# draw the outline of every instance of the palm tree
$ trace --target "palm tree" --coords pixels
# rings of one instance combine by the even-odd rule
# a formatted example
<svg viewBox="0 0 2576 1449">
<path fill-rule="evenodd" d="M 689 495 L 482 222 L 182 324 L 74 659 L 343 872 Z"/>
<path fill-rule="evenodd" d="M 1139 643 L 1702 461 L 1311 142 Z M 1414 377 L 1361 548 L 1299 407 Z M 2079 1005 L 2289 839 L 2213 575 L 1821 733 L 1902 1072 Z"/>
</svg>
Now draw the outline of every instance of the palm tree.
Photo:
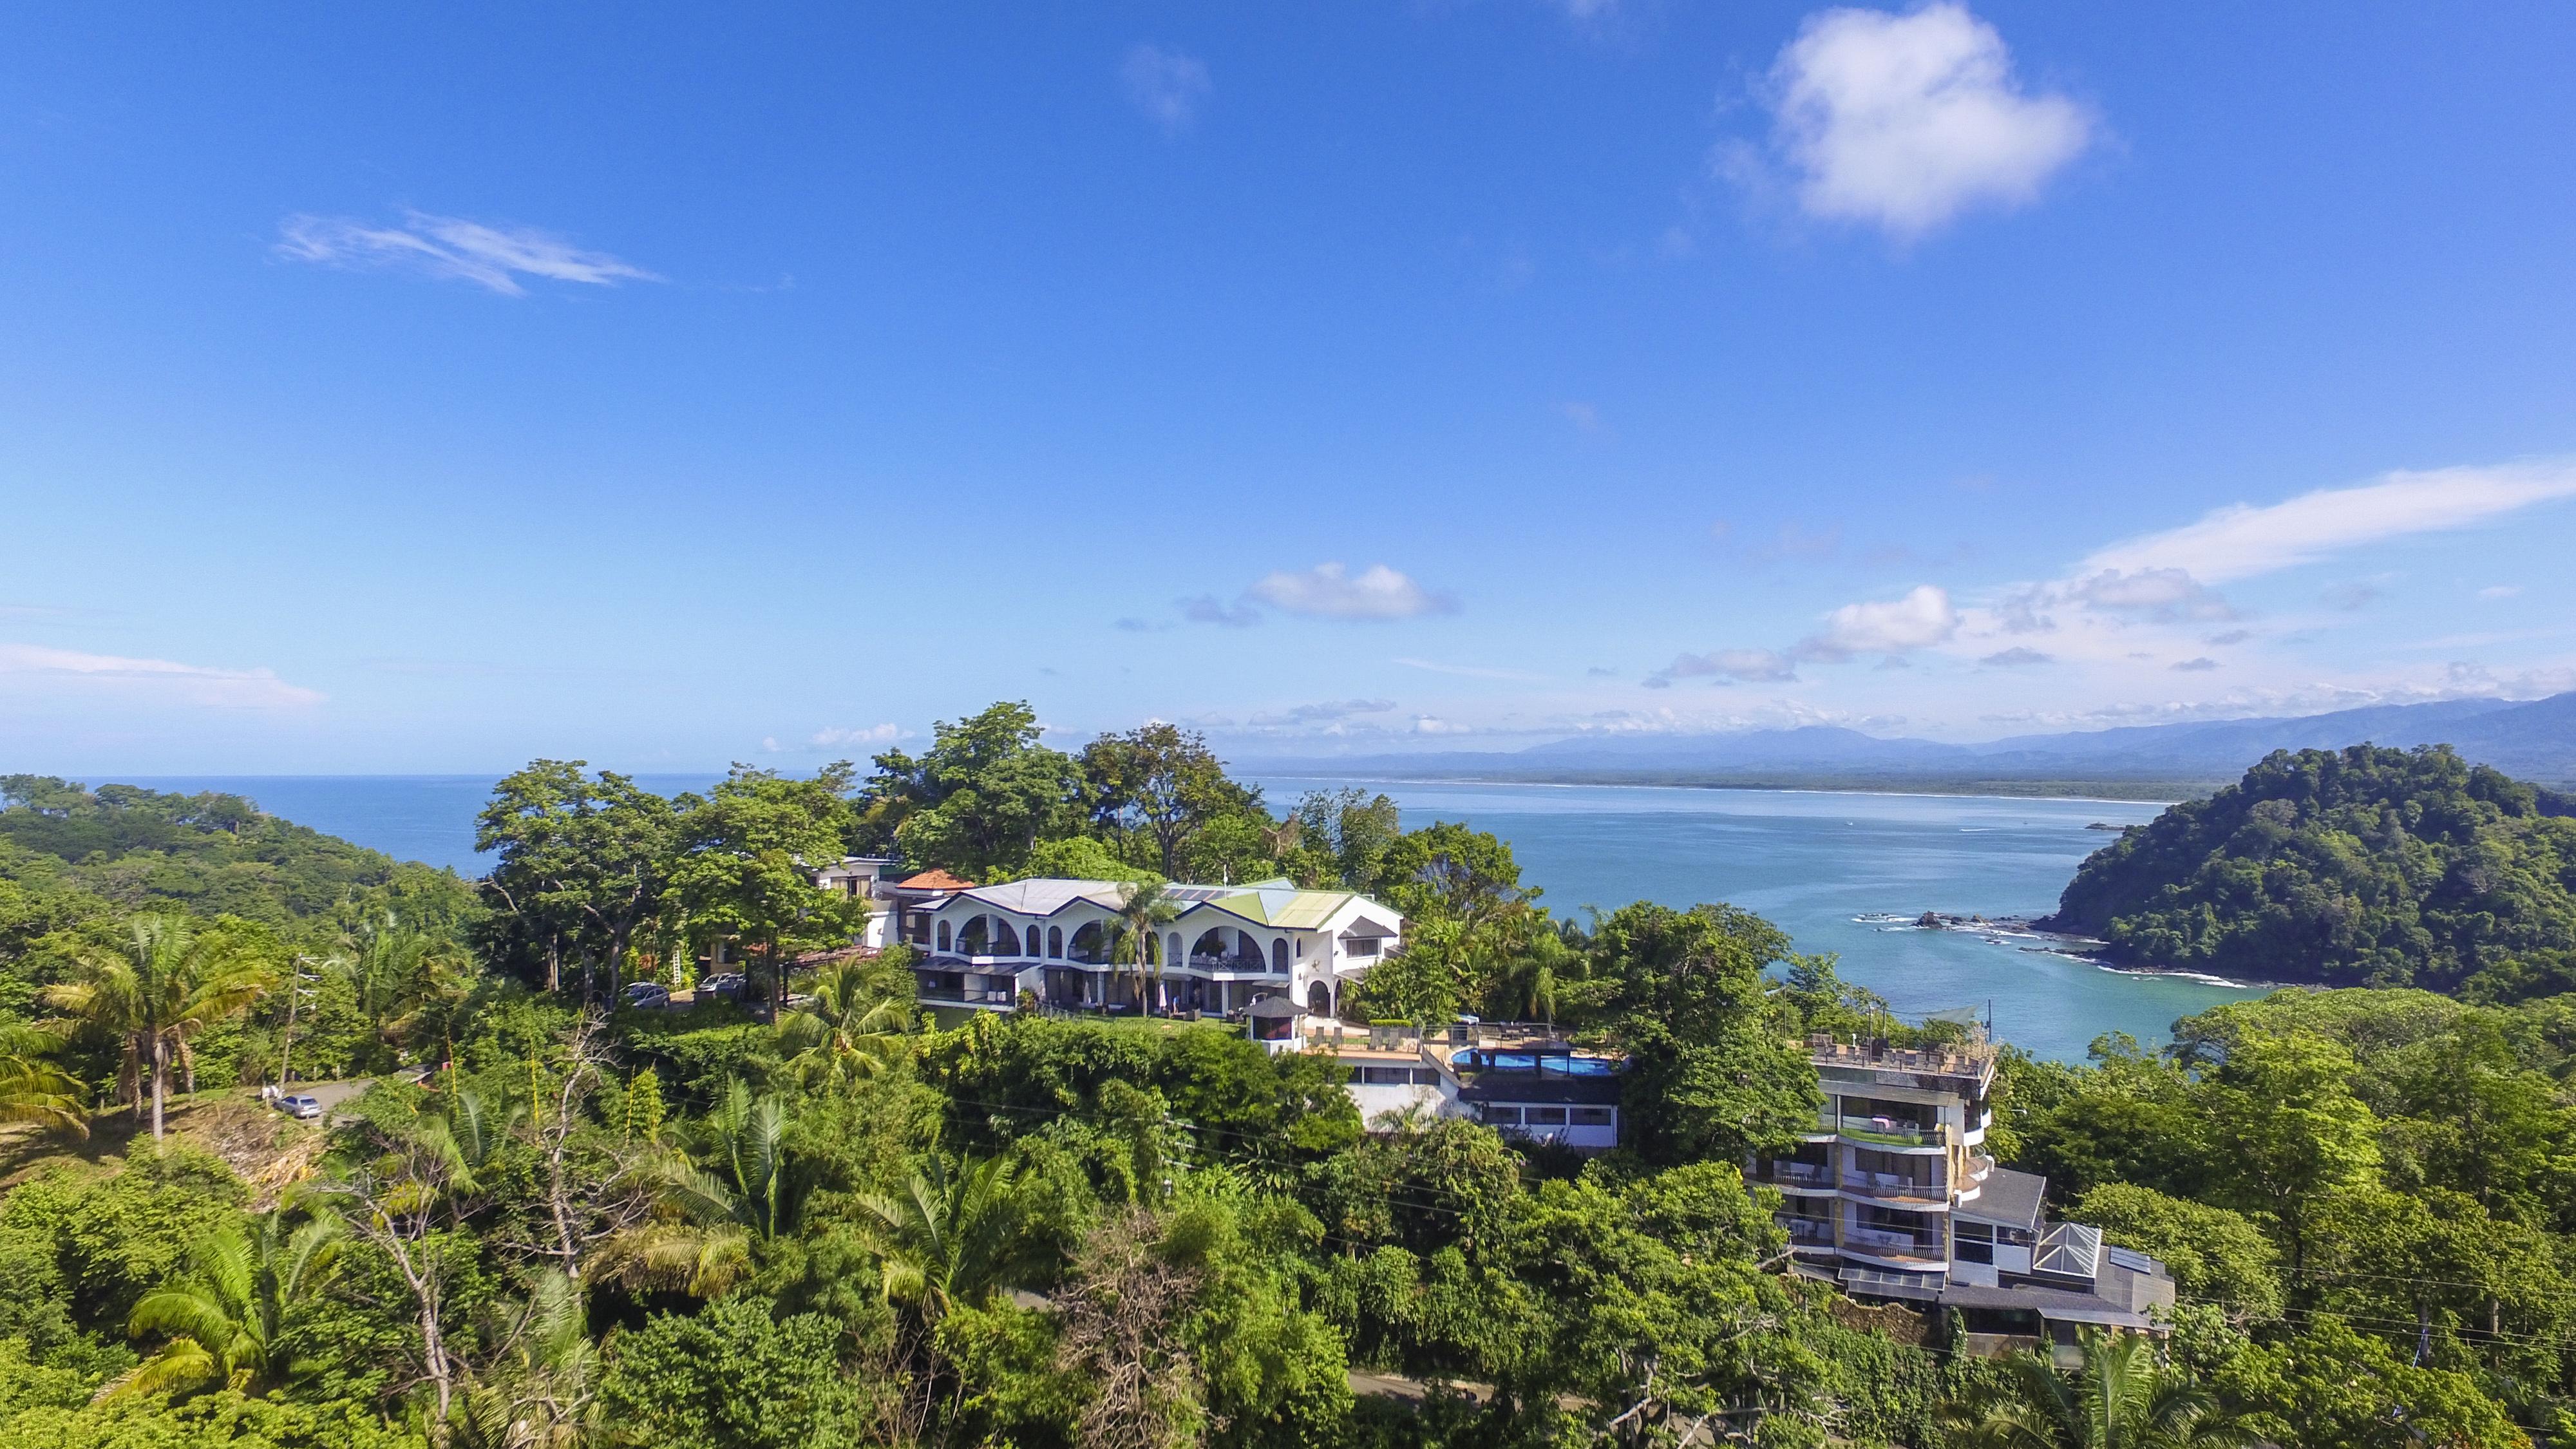
<svg viewBox="0 0 2576 1449">
<path fill-rule="evenodd" d="M 995 1293 L 1027 1281 L 1032 1271 L 1028 1202 L 1012 1160 L 989 1158 L 952 1170 L 944 1158 L 933 1157 L 928 1173 L 915 1173 L 900 1196 L 865 1195 L 857 1203 L 884 1256 L 882 1291 L 889 1301 L 918 1303 L 925 1320 L 935 1324 L 956 1305 L 977 1306 Z"/>
<path fill-rule="evenodd" d="M 600 1422 L 597 1401 L 598 1351 L 587 1332 L 580 1283 L 568 1275 L 551 1271 L 538 1274 L 525 1304 L 500 1327 L 501 1344 L 492 1367 L 465 1390 L 455 1424 L 461 1449 L 575 1449 L 594 1440 Z"/>
<path fill-rule="evenodd" d="M 148 1085 L 153 1138 L 163 1137 L 165 1101 L 172 1068 L 180 1070 L 186 1090 L 194 1091 L 192 1039 L 210 1027 L 242 1013 L 272 985 L 270 976 L 226 936 L 198 932 L 185 915 L 140 915 L 127 922 L 128 943 L 124 950 L 84 945 L 73 952 L 74 979 L 45 988 L 42 1001 L 116 1037 L 123 1051 L 118 1085 L 138 1110 Z"/>
<path fill-rule="evenodd" d="M 851 1079 L 876 1075 L 899 1055 L 912 1020 L 910 993 L 900 987 L 909 983 L 910 973 L 881 968 L 875 960 L 847 959 L 830 964 L 819 974 L 806 1004 L 785 1014 L 778 1023 L 779 1042 L 790 1052 L 790 1062 L 811 1084 L 838 1086 Z"/>
<path fill-rule="evenodd" d="M 336 1216 L 318 1216 L 290 1230 L 285 1209 L 259 1217 L 250 1233 L 229 1224 L 197 1243 L 191 1254 L 191 1275 L 141 1298 L 129 1317 L 128 1332 L 137 1338 L 152 1333 L 168 1335 L 165 1344 L 119 1385 L 119 1391 L 164 1392 L 225 1384 L 248 1391 L 285 1381 L 295 1365 L 278 1357 L 278 1340 L 290 1317 L 334 1271 L 344 1225 Z"/>
<path fill-rule="evenodd" d="M 801 1201 L 784 1140 L 792 1121 L 783 1102 L 774 1097 L 754 1098 L 741 1080 L 732 1080 L 704 1125 L 711 1140 L 700 1156 L 716 1162 L 714 1171 L 677 1156 L 667 1164 L 659 1219 L 616 1235 L 602 1252 L 602 1276 L 632 1286 L 678 1286 L 704 1298 L 718 1295 L 749 1271 L 755 1246 L 796 1230 Z"/>
<path fill-rule="evenodd" d="M 1118 947 L 1132 968 L 1141 1012 L 1145 1010 L 1145 971 L 1150 957 L 1153 965 L 1156 985 L 1160 987 L 1164 954 L 1152 949 L 1159 927 L 1176 919 L 1180 908 L 1165 881 L 1151 880 L 1127 885 L 1116 913 L 1122 927 Z"/>
<path fill-rule="evenodd" d="M 2040 1353 L 2020 1354 L 2004 1361 L 2013 1389 L 2011 1398 L 1980 1403 L 1954 1401 L 1942 1410 L 1951 1443 L 1965 1449 L 2236 1449 L 2256 1443 L 2256 1436 L 2181 1370 L 2158 1364 L 2153 1344 L 2144 1337 L 2085 1330 L 2079 1340 L 2080 1362 L 2072 1374 L 2062 1373 Z"/>
<path fill-rule="evenodd" d="M 456 964 L 449 949 L 435 936 L 404 924 L 391 912 L 365 922 L 343 936 L 345 951 L 330 958 L 329 969 L 349 983 L 358 1011 L 370 1024 L 380 1045 L 392 1048 L 424 1006 L 446 986 Z"/>
<path fill-rule="evenodd" d="M 13 1025 L 0 1028 L 0 1123 L 32 1123 L 48 1129 L 86 1136 L 87 1120 L 82 1083 L 43 1058 L 61 1047 L 60 1037 L 32 1026 Z"/>
</svg>

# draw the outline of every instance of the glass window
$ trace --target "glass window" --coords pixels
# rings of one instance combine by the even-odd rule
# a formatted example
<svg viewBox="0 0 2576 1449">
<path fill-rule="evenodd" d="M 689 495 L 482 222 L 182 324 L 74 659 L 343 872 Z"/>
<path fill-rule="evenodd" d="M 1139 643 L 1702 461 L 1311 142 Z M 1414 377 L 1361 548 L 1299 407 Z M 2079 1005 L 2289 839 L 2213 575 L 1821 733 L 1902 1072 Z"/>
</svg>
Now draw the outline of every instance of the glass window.
<svg viewBox="0 0 2576 1449">
<path fill-rule="evenodd" d="M 1524 1119 L 1529 1126 L 1564 1126 L 1567 1122 L 1567 1109 L 1560 1107 L 1530 1107 L 1525 1110 Z"/>
<path fill-rule="evenodd" d="M 1441 1079 L 1440 1073 L 1435 1069 L 1424 1067 L 1411 1068 L 1411 1080 L 1414 1085 L 1437 1086 Z"/>
<path fill-rule="evenodd" d="M 1064 953 L 1063 933 L 1061 927 L 1050 927 L 1047 932 L 1047 944 L 1046 953 L 1048 957 L 1061 959 Z"/>
<path fill-rule="evenodd" d="M 1571 1124 L 1578 1126 L 1605 1127 L 1613 1125 L 1613 1110 L 1606 1107 L 1577 1107 L 1571 1109 Z"/>
<path fill-rule="evenodd" d="M 1521 1122 L 1521 1111 L 1518 1107 L 1492 1104 L 1487 1104 L 1483 1110 L 1484 1121 L 1490 1126 L 1518 1126 Z"/>
</svg>

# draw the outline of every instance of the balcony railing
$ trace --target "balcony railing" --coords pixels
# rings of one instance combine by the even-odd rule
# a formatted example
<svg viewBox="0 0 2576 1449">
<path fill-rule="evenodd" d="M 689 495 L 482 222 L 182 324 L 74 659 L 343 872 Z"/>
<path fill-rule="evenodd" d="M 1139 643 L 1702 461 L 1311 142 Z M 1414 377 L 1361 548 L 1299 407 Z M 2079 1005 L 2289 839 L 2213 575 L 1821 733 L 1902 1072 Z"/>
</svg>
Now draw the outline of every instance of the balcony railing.
<svg viewBox="0 0 2576 1449">
<path fill-rule="evenodd" d="M 1285 967 L 1275 969 L 1266 959 L 1258 955 L 1235 954 L 1231 955 L 1203 955 L 1193 953 L 1188 958 L 1188 969 L 1245 973 L 1262 973 L 1285 974 Z"/>
<path fill-rule="evenodd" d="M 1010 1005 L 1017 999 L 1015 993 L 1009 990 L 985 990 L 972 991 L 936 990 L 924 990 L 916 997 L 920 1002 L 932 1005 L 952 1004 L 957 1005 Z"/>
<path fill-rule="evenodd" d="M 1828 1170 L 1824 1165 L 1783 1159 L 1770 1159 L 1759 1164 L 1758 1180 L 1822 1187 L 1828 1186 Z"/>
<path fill-rule="evenodd" d="M 1878 1255 L 1941 1259 L 1945 1254 L 1940 1236 L 1853 1225 L 1845 1228 L 1842 1240 L 1844 1246 Z"/>
<path fill-rule="evenodd" d="M 1947 1198 L 1946 1185 L 1940 1181 L 1911 1179 L 1896 1174 L 1876 1173 L 1862 1174 L 1844 1173 L 1839 1184 L 1845 1190 L 1875 1197 L 1936 1200 Z"/>
<path fill-rule="evenodd" d="M 1833 1231 L 1829 1220 L 1793 1215 L 1782 1215 L 1777 1220 L 1794 1242 L 1817 1245 L 1830 1245 L 1833 1241 Z"/>
<path fill-rule="evenodd" d="M 1882 1116 L 1861 1117 L 1845 1115 L 1839 1118 L 1832 1128 L 1840 1135 L 1862 1140 L 1907 1146 L 1936 1145 L 1939 1141 L 1938 1125 L 1923 1124 Z"/>
</svg>

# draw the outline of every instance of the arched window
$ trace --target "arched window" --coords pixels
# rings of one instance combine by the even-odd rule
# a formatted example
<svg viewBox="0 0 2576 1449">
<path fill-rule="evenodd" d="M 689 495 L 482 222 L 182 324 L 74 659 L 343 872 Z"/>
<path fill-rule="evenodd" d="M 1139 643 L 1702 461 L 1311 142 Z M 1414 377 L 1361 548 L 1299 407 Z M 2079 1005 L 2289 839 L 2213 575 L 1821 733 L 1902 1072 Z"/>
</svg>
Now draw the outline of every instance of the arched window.
<svg viewBox="0 0 2576 1449">
<path fill-rule="evenodd" d="M 1179 932 L 1172 932 L 1167 936 L 1166 943 L 1167 952 L 1163 965 L 1174 968 L 1181 967 L 1187 964 L 1183 949 L 1183 939 Z"/>
<path fill-rule="evenodd" d="M 1051 958 L 1061 959 L 1064 954 L 1064 942 L 1062 929 L 1058 927 L 1049 927 L 1047 933 L 1046 955 Z"/>
<path fill-rule="evenodd" d="M 1309 986 L 1309 1013 L 1318 1016 L 1328 1016 L 1332 1014 L 1332 1005 L 1330 989 L 1325 982 L 1318 980 Z"/>
<path fill-rule="evenodd" d="M 957 945 L 958 954 L 972 957 L 991 955 L 991 927 L 988 917 L 979 915 L 966 922 L 959 935 Z"/>
<path fill-rule="evenodd" d="M 1102 964 L 1105 959 L 1105 946 L 1103 924 L 1095 921 L 1079 926 L 1072 935 L 1070 959 L 1087 964 Z"/>
<path fill-rule="evenodd" d="M 1227 953 L 1226 933 L 1222 928 L 1208 930 L 1201 935 L 1190 951 L 1194 962 L 1202 957 L 1211 965 L 1220 963 Z"/>
<path fill-rule="evenodd" d="M 1270 952 L 1270 960 L 1271 970 L 1275 973 L 1287 973 L 1290 969 L 1289 947 L 1285 938 L 1274 938 Z"/>
<path fill-rule="evenodd" d="M 997 918 L 995 922 L 994 945 L 989 954 L 999 956 L 1017 956 L 1021 954 L 1021 943 L 1017 932 L 1009 921 Z"/>
<path fill-rule="evenodd" d="M 951 927 L 949 921 L 941 920 L 937 926 L 937 951 L 946 952 L 951 951 Z"/>
</svg>

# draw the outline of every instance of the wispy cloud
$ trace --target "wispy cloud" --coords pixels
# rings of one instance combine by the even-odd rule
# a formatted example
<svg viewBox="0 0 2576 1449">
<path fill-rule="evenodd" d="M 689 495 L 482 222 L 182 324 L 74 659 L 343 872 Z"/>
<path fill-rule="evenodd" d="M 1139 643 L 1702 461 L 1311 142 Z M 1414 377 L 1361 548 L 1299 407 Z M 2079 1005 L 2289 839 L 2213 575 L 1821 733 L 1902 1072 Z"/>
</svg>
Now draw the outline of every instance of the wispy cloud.
<svg viewBox="0 0 2576 1449">
<path fill-rule="evenodd" d="M 2016 81 L 2010 53 L 1998 33 L 1958 3 L 1937 3 L 1903 14 L 1852 8 L 1829 9 L 1810 17 L 1776 60 L 1769 79 L 1776 152 L 1792 173 L 1797 204 L 1812 217 L 1873 225 L 1900 239 L 1919 238 L 1976 205 L 2024 205 L 2090 144 L 2097 125 L 2085 107 L 2064 95 L 2029 93 Z"/>
<path fill-rule="evenodd" d="M 2203 584 L 2216 584 L 2314 562 L 2354 548 L 2404 536 L 2469 528 L 2543 502 L 2576 496 L 2576 460 L 2556 460 L 2390 473 L 2366 485 L 2318 490 L 2270 506 L 2234 505 L 2211 512 L 2195 523 L 2111 545 L 2085 560 L 2083 572 L 2176 570 Z"/>
<path fill-rule="evenodd" d="M 1230 628 L 1249 627 L 1261 623 L 1260 612 L 1248 604 L 1240 602 L 1230 604 L 1211 594 L 1203 594 L 1179 601 L 1183 618 L 1192 623 L 1210 624 Z"/>
<path fill-rule="evenodd" d="M 1411 657 L 1397 657 L 1388 661 L 1400 666 L 1434 673 L 1461 677 L 1530 682 L 1544 681 L 1550 677 L 1538 672 L 1500 667 L 1453 664 Z"/>
<path fill-rule="evenodd" d="M 1406 575 L 1380 562 L 1353 576 L 1340 562 L 1325 562 L 1307 570 L 1272 572 L 1247 589 L 1248 597 L 1289 613 L 1312 617 L 1359 621 L 1397 620 L 1457 610 L 1454 597 L 1425 587 Z"/>
<path fill-rule="evenodd" d="M 902 737 L 903 732 L 894 723 L 882 723 L 869 727 L 826 727 L 809 737 L 808 744 L 819 750 L 891 743 Z"/>
<path fill-rule="evenodd" d="M 1210 74 L 1204 62 L 1182 52 L 1149 44 L 1137 44 L 1128 51 L 1120 68 L 1120 81 L 1131 103 L 1169 136 L 1177 136 L 1188 129 L 1213 88 Z"/>
<path fill-rule="evenodd" d="M 0 691 L 19 693 L 75 687 L 114 688 L 161 695 L 186 703 L 233 708 L 287 709 L 314 706 L 326 698 L 321 692 L 285 682 L 267 668 L 236 670 L 164 660 L 88 653 L 25 644 L 0 644 Z"/>
<path fill-rule="evenodd" d="M 2016 646 L 1982 657 L 1978 662 L 1986 666 L 2006 668 L 2027 667 L 2046 665 L 2054 662 L 2053 656 L 2027 647 Z"/>
<path fill-rule="evenodd" d="M 410 270 L 434 278 L 462 280 L 506 296 L 525 296 L 521 277 L 609 287 L 630 281 L 660 281 L 661 277 L 607 253 L 583 248 L 556 234 L 533 228 L 491 224 L 406 210 L 401 225 L 374 225 L 352 218 L 295 214 L 282 220 L 276 252 L 291 259 L 342 268 Z"/>
<path fill-rule="evenodd" d="M 1255 727 L 1272 727 L 1329 724 L 1346 720 L 1358 715 L 1390 712 L 1396 708 L 1395 702 L 1387 699 L 1354 698 L 1301 704 L 1282 710 L 1254 713 L 1248 722 Z"/>
<path fill-rule="evenodd" d="M 1673 680 L 1683 678 L 1711 678 L 1721 683 L 1754 682 L 1788 682 L 1796 680 L 1796 660 L 1785 652 L 1756 648 L 1720 649 L 1703 654 L 1684 653 L 1663 669 L 1647 676 L 1643 682 L 1650 688 L 1667 687 Z"/>
</svg>

